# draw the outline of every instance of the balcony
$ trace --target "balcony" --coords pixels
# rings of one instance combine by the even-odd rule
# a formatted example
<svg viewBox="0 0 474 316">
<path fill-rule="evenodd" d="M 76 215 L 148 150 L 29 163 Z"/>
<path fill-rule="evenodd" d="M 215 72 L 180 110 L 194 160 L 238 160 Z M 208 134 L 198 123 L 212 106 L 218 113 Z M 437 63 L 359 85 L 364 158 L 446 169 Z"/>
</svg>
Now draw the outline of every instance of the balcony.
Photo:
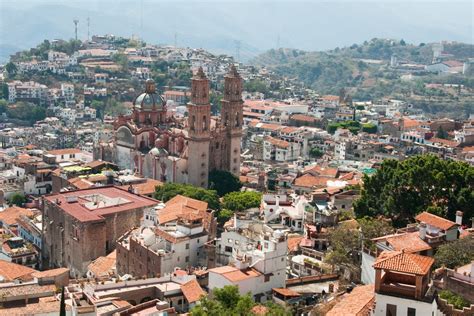
<svg viewBox="0 0 474 316">
<path fill-rule="evenodd" d="M 381 284 L 380 287 L 380 293 L 390 295 L 400 295 L 404 297 L 415 298 L 415 286 L 406 284 L 395 283 L 391 283 L 389 284 Z"/>
</svg>

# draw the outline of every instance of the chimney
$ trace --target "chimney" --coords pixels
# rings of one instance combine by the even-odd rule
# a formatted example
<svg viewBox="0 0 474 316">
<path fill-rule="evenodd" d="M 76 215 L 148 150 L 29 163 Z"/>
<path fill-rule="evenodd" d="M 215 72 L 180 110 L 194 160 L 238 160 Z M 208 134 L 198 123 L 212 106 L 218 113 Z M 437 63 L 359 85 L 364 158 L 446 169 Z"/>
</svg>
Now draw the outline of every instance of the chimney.
<svg viewBox="0 0 474 316">
<path fill-rule="evenodd" d="M 419 225 L 419 236 L 423 241 L 426 237 L 426 224 L 423 222 L 422 221 Z"/>
<path fill-rule="evenodd" d="M 460 225 L 461 227 L 462 223 L 463 213 L 462 211 L 457 211 L 456 214 L 456 224 Z"/>
</svg>

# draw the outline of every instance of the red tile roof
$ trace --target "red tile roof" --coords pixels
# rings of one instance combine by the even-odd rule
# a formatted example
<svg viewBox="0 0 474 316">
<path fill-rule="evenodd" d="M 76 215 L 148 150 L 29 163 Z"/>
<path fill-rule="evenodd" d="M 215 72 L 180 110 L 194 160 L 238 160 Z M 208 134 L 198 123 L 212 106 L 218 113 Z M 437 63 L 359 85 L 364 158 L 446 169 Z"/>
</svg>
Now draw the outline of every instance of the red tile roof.
<svg viewBox="0 0 474 316">
<path fill-rule="evenodd" d="M 206 295 L 206 293 L 201 287 L 197 281 L 198 280 L 194 279 L 180 286 L 184 296 L 188 302 L 188 303 L 192 303 L 198 301 L 201 297 Z"/>
<path fill-rule="evenodd" d="M 296 236 L 294 237 L 289 237 L 288 240 L 288 252 L 293 252 L 298 251 L 300 244 L 303 238 L 303 236 Z"/>
<path fill-rule="evenodd" d="M 343 315 L 347 316 L 370 315 L 363 313 L 370 310 L 374 307 L 375 294 L 374 293 L 374 284 L 369 284 L 371 285 L 358 286 L 353 289 L 351 293 L 345 294 L 342 298 L 326 315 L 329 316 L 338 316 Z"/>
<path fill-rule="evenodd" d="M 399 251 L 403 250 L 407 252 L 419 252 L 431 249 L 431 246 L 424 241 L 419 237 L 419 232 L 413 232 L 411 233 L 407 233 L 389 236 L 385 238 L 387 242 L 392 246 L 394 251 Z M 376 238 L 379 240 L 385 237 L 380 238 Z"/>
<path fill-rule="evenodd" d="M 21 265 L 14 263 L 0 260 L 0 276 L 4 278 L 6 282 L 7 281 L 21 280 L 24 281 L 32 280 L 33 278 L 32 274 L 38 272 L 31 268 Z"/>
<path fill-rule="evenodd" d="M 277 293 L 286 297 L 296 297 L 300 296 L 300 294 L 290 289 L 284 288 L 273 288 L 272 290 Z"/>
<path fill-rule="evenodd" d="M 102 187 L 98 188 L 93 188 L 69 192 L 65 192 L 56 194 L 48 195 L 44 197 L 47 202 L 56 204 L 59 201 L 58 207 L 81 222 L 100 221 L 104 220 L 104 216 L 112 214 L 130 211 L 139 208 L 152 207 L 158 204 L 159 201 L 146 197 L 137 195 L 129 192 L 127 190 L 117 187 Z M 98 208 L 92 209 L 87 208 L 84 204 L 90 202 L 84 198 L 88 196 L 93 196 L 95 195 L 102 195 L 108 198 L 120 198 L 125 202 L 120 204 L 103 207 L 98 206 Z M 77 202 L 67 202 L 67 197 L 77 197 Z"/>
<path fill-rule="evenodd" d="M 83 152 L 79 149 L 75 148 L 65 148 L 67 149 L 63 149 L 51 150 L 46 153 L 48 154 L 55 155 L 55 156 L 59 155 L 72 154 L 80 153 Z"/>
<path fill-rule="evenodd" d="M 312 188 L 315 187 L 324 187 L 326 186 L 329 179 L 326 177 L 318 176 L 314 176 L 308 173 L 299 177 L 294 180 L 294 185 L 302 187 Z"/>
<path fill-rule="evenodd" d="M 29 217 L 33 216 L 36 213 L 32 210 L 15 206 L 12 206 L 0 212 L 0 222 L 1 222 L 9 226 L 12 225 L 16 224 L 22 215 Z"/>
<path fill-rule="evenodd" d="M 186 197 L 181 195 L 177 195 L 166 203 L 166 206 L 162 209 L 157 211 L 158 220 L 160 224 L 171 222 L 177 220 L 181 216 L 186 213 L 193 213 L 201 215 L 202 217 L 206 217 L 205 214 L 207 214 L 208 203 L 198 200 Z"/>
<path fill-rule="evenodd" d="M 376 269 L 381 269 L 405 273 L 419 275 L 426 275 L 429 271 L 434 262 L 433 258 L 428 257 L 406 252 L 400 251 L 383 251 L 372 266 Z"/>
<path fill-rule="evenodd" d="M 443 218 L 433 214 L 427 212 L 423 212 L 419 214 L 418 214 L 415 219 L 419 222 L 423 222 L 431 226 L 444 230 L 448 230 L 453 227 L 457 225 L 456 223 Z"/>
<path fill-rule="evenodd" d="M 223 276 L 232 282 L 239 282 L 248 279 L 257 277 L 261 275 L 262 274 L 258 271 L 254 269 L 250 269 L 240 270 L 234 267 L 230 266 L 224 266 L 216 268 L 210 269 L 209 268 L 209 272 L 211 272 L 219 274 Z"/>
</svg>

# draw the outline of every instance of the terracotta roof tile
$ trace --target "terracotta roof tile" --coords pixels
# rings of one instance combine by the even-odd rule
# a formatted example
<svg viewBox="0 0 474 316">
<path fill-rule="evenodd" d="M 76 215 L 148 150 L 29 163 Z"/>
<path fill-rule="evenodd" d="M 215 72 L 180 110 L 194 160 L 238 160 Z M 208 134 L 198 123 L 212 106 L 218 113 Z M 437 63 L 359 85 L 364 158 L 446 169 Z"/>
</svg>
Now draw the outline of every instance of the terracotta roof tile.
<svg viewBox="0 0 474 316">
<path fill-rule="evenodd" d="M 116 264 L 116 251 L 114 251 L 110 254 L 106 256 L 102 256 L 96 259 L 88 265 L 88 270 L 92 272 L 96 277 L 100 277 L 112 275 L 114 274 L 114 272 Z"/>
<path fill-rule="evenodd" d="M 14 206 L 11 207 L 7 208 L 3 211 L 0 212 L 0 221 L 5 224 L 9 226 L 17 223 L 17 222 L 20 218 L 23 215 L 29 217 L 33 216 L 35 213 L 33 210 Z"/>
<path fill-rule="evenodd" d="M 413 233 L 408 233 L 396 235 L 391 236 L 386 239 L 388 243 L 392 246 L 395 251 L 399 251 L 403 250 L 407 252 L 419 252 L 431 249 L 431 246 L 419 237 L 419 232 L 411 232 Z"/>
<path fill-rule="evenodd" d="M 219 274 L 220 274 L 232 282 L 239 282 L 248 279 L 260 276 L 261 274 L 260 272 L 254 269 L 250 269 L 240 270 L 234 267 L 230 266 L 225 266 L 221 267 L 215 268 L 209 270 L 209 272 L 213 272 Z"/>
<path fill-rule="evenodd" d="M 448 230 L 453 227 L 457 225 L 456 223 L 443 218 L 433 214 L 427 212 L 423 212 L 423 213 L 418 214 L 415 219 L 419 222 L 423 222 L 431 226 L 442 229 L 443 230 Z"/>
<path fill-rule="evenodd" d="M 208 214 L 207 212 L 208 203 L 180 195 L 177 195 L 166 203 L 164 208 L 157 211 L 158 220 L 160 224 L 171 222 L 177 220 L 179 216 L 185 213 L 191 213 L 202 214 L 205 218 L 204 213 Z"/>
<path fill-rule="evenodd" d="M 2 260 L 0 260 L 0 276 L 4 278 L 7 281 L 21 280 L 24 281 L 32 280 L 33 278 L 32 274 L 38 272 L 31 268 L 25 266 Z"/>
<path fill-rule="evenodd" d="M 355 287 L 350 293 L 344 295 L 340 301 L 325 315 L 330 316 L 338 316 L 343 315 L 348 316 L 365 315 L 369 315 L 368 311 L 374 307 L 375 294 L 374 293 L 374 287 L 373 283 L 368 285 L 360 286 Z M 367 311 L 367 314 L 363 313 Z"/>
<path fill-rule="evenodd" d="M 302 187 L 306 187 L 309 188 L 326 186 L 329 179 L 327 177 L 315 176 L 312 175 L 308 173 L 299 177 L 294 180 L 294 185 Z"/>
<path fill-rule="evenodd" d="M 277 293 L 287 297 L 296 297 L 300 296 L 300 294 L 290 289 L 284 288 L 273 288 L 272 290 Z"/>
<path fill-rule="evenodd" d="M 299 248 L 299 246 L 303 238 L 303 236 L 297 236 L 295 237 L 289 237 L 288 240 L 288 251 L 290 252 L 294 252 L 298 250 Z"/>
<path fill-rule="evenodd" d="M 56 155 L 73 154 L 81 153 L 82 152 L 80 149 L 74 148 L 67 148 L 65 149 L 60 149 L 48 151 L 47 153 L 52 155 Z"/>
<path fill-rule="evenodd" d="M 201 297 L 206 295 L 206 293 L 201 287 L 197 281 L 198 280 L 194 279 L 190 281 L 182 285 L 181 284 L 181 289 L 188 303 L 192 303 L 198 301 Z"/>
<path fill-rule="evenodd" d="M 376 269 L 381 269 L 394 271 L 418 275 L 424 275 L 428 273 L 430 269 L 434 262 L 433 258 L 428 257 L 406 252 L 400 251 L 383 251 L 372 266 Z"/>
</svg>

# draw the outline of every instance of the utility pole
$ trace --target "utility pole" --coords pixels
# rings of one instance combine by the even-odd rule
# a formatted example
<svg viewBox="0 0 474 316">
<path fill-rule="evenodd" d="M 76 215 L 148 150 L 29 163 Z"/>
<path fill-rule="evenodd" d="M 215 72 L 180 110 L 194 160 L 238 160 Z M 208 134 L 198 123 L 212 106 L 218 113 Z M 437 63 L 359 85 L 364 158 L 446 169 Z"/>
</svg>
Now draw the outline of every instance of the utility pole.
<svg viewBox="0 0 474 316">
<path fill-rule="evenodd" d="M 239 61 L 240 59 L 240 54 L 241 42 L 240 40 L 236 40 L 234 41 L 235 45 L 235 49 L 236 51 L 235 53 L 236 57 L 236 61 Z"/>
<path fill-rule="evenodd" d="M 90 19 L 91 18 L 87 17 L 87 41 L 89 41 L 90 37 Z"/>
<path fill-rule="evenodd" d="M 78 19 L 74 19 L 73 22 L 75 25 L 75 39 L 77 42 L 78 38 L 78 32 L 77 34 L 78 29 L 78 25 L 79 21 Z"/>
</svg>

